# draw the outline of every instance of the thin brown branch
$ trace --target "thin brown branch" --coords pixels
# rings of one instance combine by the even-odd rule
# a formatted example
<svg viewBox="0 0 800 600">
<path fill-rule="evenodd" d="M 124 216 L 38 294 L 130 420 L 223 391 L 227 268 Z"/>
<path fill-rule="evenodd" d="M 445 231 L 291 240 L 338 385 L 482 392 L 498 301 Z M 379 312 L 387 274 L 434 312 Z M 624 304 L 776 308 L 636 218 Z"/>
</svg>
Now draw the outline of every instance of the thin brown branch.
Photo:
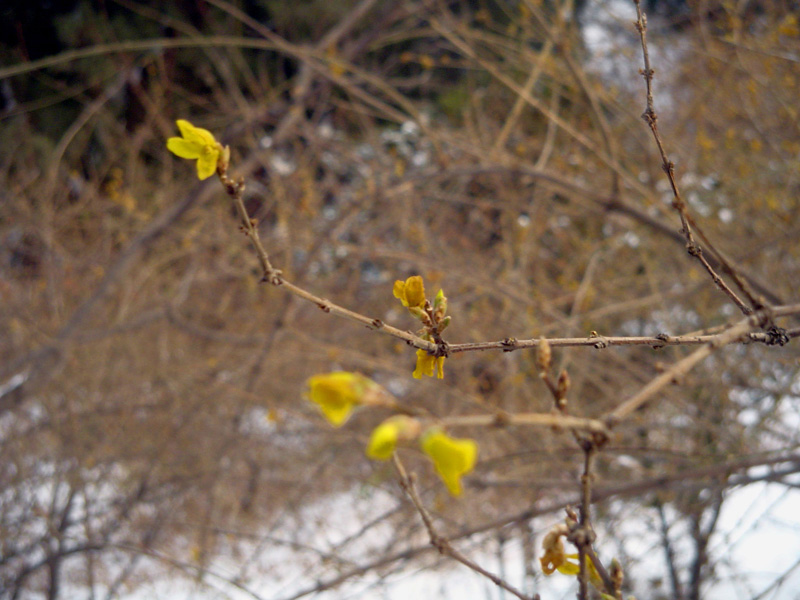
<svg viewBox="0 0 800 600">
<path fill-rule="evenodd" d="M 570 534 L 569 539 L 574 543 L 578 550 L 579 570 L 578 578 L 579 582 L 579 590 L 578 599 L 583 600 L 588 600 L 589 588 L 589 577 L 586 559 L 587 547 L 591 546 L 595 538 L 595 534 L 591 527 L 590 515 L 591 495 L 592 465 L 594 454 L 591 444 L 587 444 L 584 448 L 584 470 L 581 476 L 581 501 L 579 509 L 579 522 Z"/>
<path fill-rule="evenodd" d="M 646 196 L 648 192 L 643 185 L 620 165 L 591 139 L 548 108 L 544 103 L 524 89 L 490 62 L 482 59 L 468 43 L 458 35 L 458 25 L 452 22 L 442 23 L 435 19 L 431 19 L 431 26 L 439 34 L 446 39 L 460 52 L 478 64 L 497 80 L 556 125 L 578 143 L 589 151 L 614 172 L 631 188 Z"/>
<path fill-rule="evenodd" d="M 232 36 L 209 36 L 202 38 L 159 38 L 134 40 L 98 45 L 67 51 L 30 62 L 21 62 L 15 65 L 0 69 L 0 80 L 87 58 L 123 53 L 142 52 L 167 48 L 185 48 L 226 47 L 289 51 L 291 44 L 280 45 L 267 40 Z"/>
<path fill-rule="evenodd" d="M 437 532 L 432 517 L 422 503 L 415 485 L 413 475 L 408 474 L 396 453 L 392 457 L 400 479 L 400 485 L 407 494 L 415 508 L 420 515 L 430 538 L 430 544 L 441 554 L 449 557 L 464 565 L 475 572 L 485 577 L 501 588 L 512 594 L 521 600 L 534 600 L 508 583 L 500 577 L 488 571 L 456 550 L 447 538 Z"/>
<path fill-rule="evenodd" d="M 660 499 L 656 498 L 655 502 L 655 506 L 658 512 L 660 525 L 661 542 L 665 553 L 665 557 L 669 573 L 673 596 L 677 599 L 683 598 L 683 591 L 681 581 L 677 569 L 675 551 L 669 533 L 669 526 L 663 504 Z"/>
<path fill-rule="evenodd" d="M 717 335 L 709 342 L 672 366 L 652 380 L 638 392 L 621 404 L 608 415 L 606 420 L 610 427 L 625 419 L 642 406 L 654 395 L 662 389 L 686 373 L 718 349 L 739 339 L 753 329 L 758 328 L 758 321 L 754 322 L 751 316 L 734 325 L 724 332 Z"/>
<path fill-rule="evenodd" d="M 644 404 L 657 392 L 692 369 L 698 363 L 723 346 L 739 341 L 744 337 L 749 338 L 749 333 L 754 329 L 760 327 L 765 318 L 765 313 L 775 316 L 783 316 L 795 314 L 800 305 L 794 305 L 767 311 L 759 311 L 731 326 L 724 331 L 711 337 L 706 344 L 675 364 L 654 379 L 637 393 L 620 405 L 605 418 L 610 427 L 629 416 Z M 782 344 L 789 340 L 783 330 L 774 330 L 772 334 L 773 344 Z"/>
<path fill-rule="evenodd" d="M 472 415 L 444 417 L 440 421 L 448 427 L 473 426 L 494 426 L 498 427 L 515 426 L 534 426 L 549 427 L 567 430 L 578 430 L 599 435 L 606 438 L 611 433 L 601 420 L 576 417 L 554 413 L 525 413 L 515 414 L 503 413 L 498 415 Z"/>
<path fill-rule="evenodd" d="M 685 242 L 685 237 L 671 226 L 617 195 L 610 197 L 606 194 L 576 184 L 537 168 L 533 168 L 521 162 L 520 163 L 497 165 L 486 164 L 468 168 L 437 169 L 434 177 L 425 177 L 425 184 L 431 179 L 438 179 L 479 174 L 501 173 L 510 176 L 526 175 L 556 185 L 560 188 L 572 193 L 577 201 L 588 200 L 587 205 L 594 205 L 601 209 L 622 214 L 644 225 L 660 235 L 678 242 Z M 756 292 L 764 296 L 772 304 L 779 305 L 785 303 L 768 284 L 758 279 L 753 273 L 747 272 L 743 266 L 735 264 L 735 269 L 753 288 Z M 716 266 L 720 264 L 716 256 L 712 254 L 706 257 L 710 265 Z M 650 191 L 641 189 L 640 193 L 645 197 L 653 195 Z M 552 119 L 548 119 L 548 123 L 553 123 Z"/>
<path fill-rule="evenodd" d="M 407 342 L 414 347 L 432 352 L 436 352 L 438 348 L 436 344 L 425 340 L 409 332 L 400 330 L 385 323 L 377 318 L 372 318 L 348 309 L 310 292 L 290 282 L 284 278 L 281 271 L 273 267 L 266 251 L 260 239 L 256 221 L 250 217 L 244 205 L 243 194 L 245 188 L 243 178 L 236 183 L 223 172 L 218 174 L 228 194 L 233 201 L 238 213 L 242 230 L 250 240 L 258 258 L 263 273 L 262 280 L 276 286 L 280 286 L 291 294 L 313 303 L 325 312 L 354 321 L 374 330 L 378 330 Z"/>
<path fill-rule="evenodd" d="M 652 85 L 655 72 L 651 65 L 647 43 L 647 19 L 641 8 L 641 0 L 634 0 L 637 12 L 637 19 L 635 26 L 639 34 L 643 53 L 644 67 L 641 73 L 645 81 L 646 91 L 646 108 L 642 117 L 649 126 L 661 156 L 662 168 L 667 176 L 673 195 L 673 207 L 679 214 L 682 226 L 682 232 L 685 237 L 687 252 L 698 260 L 710 276 L 717 287 L 731 299 L 745 316 L 763 308 L 763 303 L 754 297 L 751 291 L 720 252 L 715 252 L 707 237 L 701 233 L 701 237 L 723 267 L 724 271 L 732 277 L 747 298 L 749 305 L 744 302 L 719 275 L 704 255 L 702 248 L 695 239 L 692 227 L 696 225 L 688 212 L 687 206 L 680 193 L 674 174 L 674 163 L 669 159 L 658 129 L 658 116 L 655 110 Z"/>
<path fill-rule="evenodd" d="M 593 470 L 598 446 L 590 440 L 582 440 L 581 443 L 584 454 L 584 468 L 581 477 L 581 501 L 579 507 L 579 517 L 568 538 L 578 548 L 579 570 L 579 599 L 584 600 L 589 599 L 589 572 L 587 558 L 590 560 L 603 583 L 606 592 L 614 594 L 614 583 L 594 550 L 593 545 L 596 536 L 591 523 L 592 484 L 594 480 Z"/>
<path fill-rule="evenodd" d="M 654 336 L 631 336 L 607 337 L 598 335 L 578 338 L 546 338 L 551 347 L 588 347 L 596 349 L 603 349 L 613 346 L 650 346 L 657 349 L 667 346 L 702 345 L 713 341 L 717 335 L 686 335 L 672 336 L 665 334 L 661 334 Z M 505 352 L 510 352 L 515 350 L 538 347 L 541 342 L 541 338 L 521 340 L 507 338 L 503 340 L 487 342 L 473 342 L 448 345 L 450 354 L 472 351 L 500 349 Z M 741 340 L 743 344 L 750 340 Z"/>
<path fill-rule="evenodd" d="M 262 280 L 276 286 L 281 286 L 292 294 L 317 305 L 321 310 L 356 322 L 400 339 L 417 348 L 439 354 L 443 352 L 449 353 L 495 348 L 509 351 L 524 347 L 536 347 L 540 340 L 528 340 L 518 341 L 510 338 L 497 342 L 488 342 L 456 345 L 436 344 L 409 332 L 401 330 L 385 323 L 377 318 L 372 318 L 344 307 L 310 292 L 292 283 L 283 277 L 281 271 L 273 267 L 260 239 L 256 221 L 249 216 L 243 201 L 243 194 L 245 187 L 243 179 L 235 181 L 228 176 L 225 170 L 219 173 L 221 182 L 237 208 L 242 230 L 248 237 L 256 252 L 263 273 Z M 550 345 L 592 346 L 596 348 L 604 348 L 611 344 L 609 339 L 597 336 L 588 338 L 567 338 L 555 341 Z M 663 335 L 654 337 L 634 337 L 620 338 L 619 345 L 651 345 L 659 347 L 670 343 L 670 336 Z M 695 336 L 693 342 L 687 339 L 684 343 L 700 344 L 715 341 L 715 336 L 705 339 L 701 336 Z"/>
<path fill-rule="evenodd" d="M 212 578 L 232 587 L 255 600 L 264 600 L 265 596 L 260 596 L 257 592 L 249 588 L 237 579 L 211 570 L 207 567 L 202 567 L 188 562 L 148 548 L 131 544 L 121 543 L 109 543 L 107 547 L 113 549 L 146 556 L 152 559 L 174 567 L 192 575 Z"/>
<path fill-rule="evenodd" d="M 600 131 L 606 152 L 611 156 L 614 162 L 618 162 L 610 126 L 596 95 L 591 88 L 585 72 L 575 61 L 568 47 L 562 47 L 562 42 L 556 38 L 560 33 L 559 28 L 565 25 L 563 17 L 558 20 L 556 27 L 551 30 L 547 23 L 541 10 L 533 0 L 527 0 L 526 5 L 528 9 L 540 25 L 549 43 L 554 43 L 570 72 L 581 88 L 588 101 L 592 111 L 592 116 Z M 612 188 L 616 194 L 619 190 L 619 174 L 612 169 Z M 560 15 L 572 13 L 572 2 L 566 2 L 560 11 Z M 523 99 L 519 97 L 518 102 Z"/>
</svg>

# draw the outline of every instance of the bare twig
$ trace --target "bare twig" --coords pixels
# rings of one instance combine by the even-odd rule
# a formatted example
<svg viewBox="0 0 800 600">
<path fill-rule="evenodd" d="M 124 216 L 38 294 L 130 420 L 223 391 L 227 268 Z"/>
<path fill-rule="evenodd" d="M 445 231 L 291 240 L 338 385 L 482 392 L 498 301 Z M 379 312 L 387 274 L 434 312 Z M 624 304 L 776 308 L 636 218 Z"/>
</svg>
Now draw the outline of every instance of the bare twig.
<svg viewBox="0 0 800 600">
<path fill-rule="evenodd" d="M 607 415 L 607 422 L 610 427 L 626 418 L 644 404 L 656 393 L 676 379 L 683 375 L 696 365 L 718 349 L 740 339 L 754 329 L 758 328 L 764 317 L 761 310 L 733 325 L 723 332 L 712 337 L 706 344 L 672 366 L 653 380 L 638 392 Z"/>
<path fill-rule="evenodd" d="M 661 539 L 662 545 L 664 549 L 666 561 L 670 576 L 673 596 L 676 598 L 683 598 L 683 591 L 681 581 L 677 569 L 675 551 L 669 535 L 669 525 L 667 521 L 663 503 L 657 497 L 655 504 L 659 515 Z"/>
<path fill-rule="evenodd" d="M 290 282 L 284 278 L 281 271 L 273 267 L 260 239 L 256 221 L 250 217 L 244 205 L 243 194 L 245 187 L 243 179 L 235 181 L 222 171 L 219 176 L 228 194 L 236 206 L 240 221 L 242 230 L 248 237 L 255 250 L 263 272 L 262 281 L 282 287 L 292 294 L 313 303 L 325 312 L 346 318 L 405 341 L 414 347 L 434 353 L 438 352 L 440 347 L 413 334 L 393 327 L 376 318 L 372 318 L 343 307 L 308 291 Z"/>
<path fill-rule="evenodd" d="M 597 349 L 603 349 L 613 346 L 650 346 L 657 349 L 668 346 L 702 345 L 714 340 L 717 335 L 685 335 L 671 336 L 664 333 L 653 336 L 629 336 L 609 337 L 596 335 L 578 338 L 546 338 L 551 347 L 587 347 Z M 472 351 L 497 349 L 508 352 L 520 349 L 537 348 L 541 342 L 541 338 L 535 339 L 518 340 L 513 338 L 508 338 L 499 341 L 450 344 L 449 349 L 450 354 Z M 759 336 L 740 340 L 742 344 L 751 341 L 766 341 L 766 337 Z"/>
<path fill-rule="evenodd" d="M 441 422 L 449 427 L 470 426 L 494 426 L 498 427 L 513 426 L 537 426 L 584 431 L 588 433 L 596 434 L 603 438 L 607 437 L 610 433 L 603 421 L 553 413 L 521 413 L 517 414 L 504 413 L 496 415 L 473 415 L 442 417 Z"/>
<path fill-rule="evenodd" d="M 614 583 L 596 553 L 593 546 L 596 536 L 591 523 L 592 483 L 594 478 L 593 471 L 598 445 L 591 440 L 580 440 L 584 455 L 584 468 L 581 477 L 581 499 L 578 519 L 572 527 L 568 539 L 578 548 L 579 568 L 579 599 L 584 600 L 588 599 L 589 568 L 586 558 L 590 560 L 608 593 L 614 593 Z"/>
<path fill-rule="evenodd" d="M 438 533 L 433 522 L 431 515 L 424 506 L 420 498 L 415 485 L 413 475 L 408 474 L 396 453 L 392 457 L 400 478 L 400 485 L 407 494 L 422 519 L 428 533 L 431 545 L 441 554 L 449 557 L 466 566 L 477 573 L 489 579 L 496 585 L 512 594 L 521 600 L 534 600 L 508 583 L 504 579 L 488 571 L 456 550 L 447 538 Z"/>
<path fill-rule="evenodd" d="M 524 347 L 536 347 L 540 340 L 528 340 L 518 341 L 511 338 L 498 342 L 456 345 L 438 344 L 424 339 L 407 331 L 401 330 L 385 323 L 379 319 L 370 317 L 346 308 L 310 292 L 292 283 L 283 277 L 281 271 L 273 267 L 258 234 L 257 222 L 249 216 L 244 205 L 243 196 L 245 186 L 242 178 L 236 181 L 229 177 L 226 171 L 218 173 L 225 189 L 235 204 L 243 232 L 249 237 L 258 257 L 263 273 L 262 280 L 276 286 L 280 286 L 296 296 L 316 304 L 323 311 L 360 323 L 371 329 L 378 330 L 402 340 L 415 347 L 439 356 L 461 351 L 496 348 L 509 351 Z M 555 341 L 552 345 L 592 346 L 599 349 L 611 345 L 612 341 L 608 338 L 591 338 L 566 339 Z M 620 338 L 619 345 L 640 345 L 647 344 L 660 347 L 669 343 L 670 337 L 665 335 L 654 337 Z M 715 342 L 716 336 L 703 339 L 701 335 L 692 340 L 686 339 L 684 343 L 698 343 Z"/>
<path fill-rule="evenodd" d="M 689 254 L 697 259 L 709 274 L 714 282 L 736 305 L 745 316 L 765 307 L 763 302 L 754 296 L 749 287 L 720 252 L 714 250 L 708 239 L 699 229 L 689 213 L 686 204 L 681 195 L 674 176 L 674 163 L 669 160 L 657 126 L 658 116 L 654 107 L 652 84 L 655 72 L 651 66 L 646 36 L 647 26 L 647 19 L 642 10 L 640 0 L 634 0 L 637 12 L 636 28 L 639 33 L 643 54 L 644 68 L 641 72 L 646 84 L 646 108 L 642 116 L 652 133 L 662 159 L 662 167 L 668 178 L 673 195 L 673 206 L 679 214 L 682 226 L 682 232 L 686 240 L 686 248 Z M 693 232 L 693 227 L 696 229 L 708 248 L 714 253 L 725 271 L 734 281 L 747 298 L 749 305 L 742 300 L 719 275 L 704 255 L 702 247 L 696 241 Z"/>
</svg>

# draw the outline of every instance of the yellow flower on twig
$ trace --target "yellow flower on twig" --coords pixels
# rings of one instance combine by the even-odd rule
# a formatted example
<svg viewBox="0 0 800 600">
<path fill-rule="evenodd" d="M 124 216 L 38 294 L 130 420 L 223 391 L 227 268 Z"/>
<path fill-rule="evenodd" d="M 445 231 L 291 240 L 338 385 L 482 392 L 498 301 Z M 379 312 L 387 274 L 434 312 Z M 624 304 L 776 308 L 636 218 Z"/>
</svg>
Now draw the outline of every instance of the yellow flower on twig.
<svg viewBox="0 0 800 600">
<path fill-rule="evenodd" d="M 459 496 L 462 492 L 461 477 L 473 469 L 477 459 L 478 447 L 474 440 L 452 438 L 437 427 L 429 430 L 422 436 L 421 443 L 422 450 L 432 459 L 436 470 L 452 495 Z"/>
<path fill-rule="evenodd" d="M 185 120 L 177 120 L 176 122 L 181 132 L 181 137 L 172 137 L 167 140 L 167 147 L 173 154 L 186 159 L 197 160 L 197 172 L 200 180 L 205 180 L 216 172 L 218 163 L 222 162 L 226 167 L 229 154 L 228 148 L 221 145 L 208 130 L 196 127 Z"/>
<path fill-rule="evenodd" d="M 318 405 L 323 414 L 330 423 L 337 427 L 345 423 L 356 406 L 364 403 L 366 393 L 377 386 L 372 381 L 360 374 L 348 372 L 333 372 L 326 374 L 315 375 L 308 380 L 309 389 L 308 398 Z"/>
<path fill-rule="evenodd" d="M 410 308 L 420 308 L 424 306 L 426 301 L 423 281 L 422 276 L 410 276 L 405 282 L 399 280 L 394 282 L 393 292 L 394 296 L 401 300 L 403 306 Z"/>
<path fill-rule="evenodd" d="M 562 537 L 568 536 L 569 530 L 567 524 L 561 523 L 552 528 L 545 536 L 543 543 L 544 554 L 540 559 L 543 572 L 548 576 L 557 570 L 561 574 L 576 576 L 580 574 L 580 567 L 578 561 L 578 554 L 566 554 Z M 603 582 L 591 558 L 587 556 L 587 567 L 590 581 L 598 590 L 603 591 Z"/>
<path fill-rule="evenodd" d="M 408 278 L 404 281 L 396 280 L 393 287 L 393 293 L 409 311 L 412 316 L 421 321 L 423 328 L 418 334 L 423 340 L 436 343 L 438 348 L 437 354 L 446 354 L 446 346 L 440 336 L 450 323 L 451 318 L 446 316 L 448 301 L 441 289 L 437 294 L 432 305 L 426 298 L 422 276 L 416 275 Z M 412 376 L 418 380 L 425 375 L 431 377 L 443 378 L 443 367 L 445 356 L 437 356 L 430 354 L 424 350 L 418 349 L 416 355 L 416 366 Z"/>
<path fill-rule="evenodd" d="M 566 536 L 570 530 L 565 524 L 561 523 L 552 528 L 545 536 L 543 543 L 544 554 L 540 559 L 543 572 L 547 575 L 552 574 L 555 570 L 560 568 L 567 562 L 562 536 Z"/>
<path fill-rule="evenodd" d="M 423 375 L 433 377 L 435 368 L 437 378 L 443 379 L 443 370 L 444 356 L 437 357 L 430 354 L 426 350 L 418 349 L 416 353 L 417 358 L 416 367 L 412 374 L 415 379 L 421 379 Z"/>
<path fill-rule="evenodd" d="M 366 454 L 371 459 L 384 461 L 390 459 L 396 448 L 398 442 L 411 440 L 417 437 L 420 431 L 420 425 L 417 420 L 405 415 L 397 415 L 386 420 L 373 430 Z"/>
</svg>

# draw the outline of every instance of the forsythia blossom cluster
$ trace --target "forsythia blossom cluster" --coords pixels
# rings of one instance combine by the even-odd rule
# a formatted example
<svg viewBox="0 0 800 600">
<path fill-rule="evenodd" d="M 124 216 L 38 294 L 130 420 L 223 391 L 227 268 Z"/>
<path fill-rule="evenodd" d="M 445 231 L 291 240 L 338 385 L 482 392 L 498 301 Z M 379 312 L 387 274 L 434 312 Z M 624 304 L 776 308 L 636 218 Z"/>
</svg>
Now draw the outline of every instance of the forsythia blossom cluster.
<svg viewBox="0 0 800 600">
<path fill-rule="evenodd" d="M 423 280 L 420 275 L 410 277 L 404 281 L 395 281 L 393 289 L 393 293 L 409 311 L 411 315 L 421 321 L 424 327 L 419 336 L 428 341 L 435 341 L 449 324 L 451 319 L 446 313 L 447 309 L 447 300 L 442 290 L 438 292 L 432 304 L 426 299 Z M 416 367 L 413 373 L 413 377 L 418 379 L 424 376 L 433 377 L 435 371 L 437 378 L 442 379 L 445 356 L 436 356 L 418 348 L 416 355 Z"/>
<path fill-rule="evenodd" d="M 397 415 L 387 419 L 373 430 L 366 452 L 369 458 L 382 461 L 390 460 L 399 444 L 418 440 L 421 449 L 433 463 L 435 470 L 453 496 L 462 494 L 461 477 L 473 469 L 477 460 L 478 446 L 474 440 L 454 438 L 437 426 L 430 426 L 424 430 L 419 420 L 406 415 Z M 335 426 L 340 426 L 347 420 L 355 408 L 362 405 L 378 405 L 396 407 L 394 403 L 386 400 L 387 394 L 376 384 L 362 375 L 346 372 L 336 372 L 310 377 L 308 398 L 318 405 L 324 416 Z M 424 328 L 420 335 L 428 341 L 441 342 L 440 334 L 450 322 L 450 317 L 446 316 L 447 299 L 440 289 L 432 304 L 426 299 L 423 280 L 421 276 L 413 276 L 403 281 L 395 281 L 393 293 L 416 319 L 421 321 Z M 432 377 L 435 371 L 439 379 L 443 377 L 444 356 L 435 356 L 423 350 L 418 350 L 416 367 L 412 375 L 417 379 L 425 375 Z"/>
<path fill-rule="evenodd" d="M 421 423 L 415 419 L 404 415 L 397 415 L 386 420 L 373 431 L 366 453 L 373 460 L 389 460 L 399 444 L 419 439 L 421 450 L 431 459 L 437 472 L 452 495 L 462 494 L 461 477 L 473 469 L 477 458 L 477 444 L 473 440 L 452 438 L 438 427 L 431 427 L 422 433 Z M 382 388 L 361 374 L 346 372 L 334 372 L 312 376 L 308 382 L 308 397 L 321 411 L 330 423 L 337 427 L 345 423 L 356 408 L 362 405 L 381 405 Z M 224 176 L 227 169 L 230 156 L 229 148 L 220 144 L 208 130 L 196 127 L 186 120 L 178 120 L 177 124 L 182 136 L 167 139 L 167 148 L 178 157 L 197 161 L 197 173 L 200 180 L 205 180 L 216 172 Z M 449 325 L 450 317 L 446 317 L 447 300 L 440 289 L 432 305 L 426 298 L 422 277 L 414 276 L 394 284 L 394 294 L 415 318 L 419 319 L 424 327 L 422 337 L 429 341 L 440 341 L 439 334 Z M 444 356 L 435 356 L 419 349 L 413 377 L 432 376 L 436 370 L 437 378 L 443 378 Z"/>
<path fill-rule="evenodd" d="M 181 137 L 172 137 L 167 140 L 167 148 L 174 154 L 184 159 L 197 160 L 197 172 L 199 180 L 205 180 L 219 170 L 223 173 L 227 168 L 230 156 L 229 148 L 220 144 L 208 130 L 196 127 L 186 120 L 177 120 L 176 122 L 181 133 Z"/>
<path fill-rule="evenodd" d="M 462 494 L 461 477 L 473 469 L 477 458 L 478 446 L 474 440 L 453 438 L 449 436 L 438 427 L 431 427 L 420 436 L 421 425 L 417 420 L 407 416 L 401 415 L 386 420 L 374 430 L 367 451 L 369 457 L 376 460 L 389 460 L 394 452 L 399 442 L 410 441 L 419 437 L 421 450 L 432 460 L 436 471 L 452 495 L 457 496 Z"/>
<path fill-rule="evenodd" d="M 439 427 L 434 426 L 423 430 L 422 425 L 417 419 L 404 415 L 396 415 L 386 420 L 373 430 L 366 452 L 369 458 L 384 461 L 390 459 L 399 444 L 419 440 L 420 448 L 431 460 L 437 473 L 453 496 L 462 494 L 461 477 L 471 471 L 476 463 L 478 450 L 477 443 L 470 439 L 460 439 L 449 436 Z M 365 405 L 382 406 L 391 405 L 381 400 L 382 388 L 361 374 L 346 372 L 334 372 L 312 376 L 309 380 L 308 398 L 318 406 L 329 422 L 338 427 L 345 423 L 355 408 Z"/>
<path fill-rule="evenodd" d="M 420 449 L 431 461 L 436 472 L 454 497 L 463 494 L 461 478 L 473 470 L 477 461 L 478 445 L 473 439 L 450 437 L 440 425 L 424 426 L 419 419 L 401 413 L 385 420 L 373 430 L 365 454 L 373 460 L 384 461 L 391 459 L 399 445 L 418 441 Z M 394 283 L 393 294 L 422 325 L 419 337 L 436 345 L 435 354 L 418 348 L 413 378 L 425 376 L 443 378 L 443 368 L 447 346 L 440 336 L 452 320 L 447 314 L 447 299 L 440 289 L 432 303 L 426 298 L 423 277 L 416 275 Z M 348 371 L 314 375 L 308 381 L 308 399 L 317 405 L 324 416 L 335 427 L 343 426 L 357 407 L 368 405 L 398 408 L 396 404 L 380 386 L 365 376 Z M 198 179 L 204 180 L 217 173 L 225 184 L 231 149 L 220 144 L 209 130 L 196 127 L 186 120 L 176 120 L 181 136 L 167 139 L 167 149 L 179 157 L 196 161 Z M 570 527 L 563 522 L 548 532 L 543 541 L 544 553 L 540 560 L 543 572 L 548 575 L 556 572 L 574 576 L 579 574 L 578 554 L 566 554 L 563 538 L 569 535 Z M 603 593 L 603 582 L 592 559 L 587 555 L 586 566 L 590 580 L 604 600 L 614 600 L 614 596 Z M 550 348 L 543 339 L 537 358 L 541 371 L 546 371 L 550 365 Z M 622 571 L 617 561 L 612 564 L 612 578 L 618 593 L 622 580 Z M 559 389 L 563 386 L 559 377 Z"/>
</svg>

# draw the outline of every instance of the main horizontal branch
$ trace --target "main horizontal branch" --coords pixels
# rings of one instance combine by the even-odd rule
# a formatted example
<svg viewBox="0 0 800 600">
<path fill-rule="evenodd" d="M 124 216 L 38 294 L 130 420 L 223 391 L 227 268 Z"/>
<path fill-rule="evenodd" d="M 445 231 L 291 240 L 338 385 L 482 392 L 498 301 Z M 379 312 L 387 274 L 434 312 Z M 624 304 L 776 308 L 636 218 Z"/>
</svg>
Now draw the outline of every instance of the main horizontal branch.
<svg viewBox="0 0 800 600">
<path fill-rule="evenodd" d="M 472 426 L 494 426 L 498 427 L 513 426 L 539 426 L 578 430 L 599 434 L 608 437 L 609 431 L 606 425 L 601 421 L 594 419 L 576 417 L 554 413 L 522 413 L 518 414 L 480 415 L 451 416 L 442 418 L 441 422 L 449 427 Z"/>
</svg>

